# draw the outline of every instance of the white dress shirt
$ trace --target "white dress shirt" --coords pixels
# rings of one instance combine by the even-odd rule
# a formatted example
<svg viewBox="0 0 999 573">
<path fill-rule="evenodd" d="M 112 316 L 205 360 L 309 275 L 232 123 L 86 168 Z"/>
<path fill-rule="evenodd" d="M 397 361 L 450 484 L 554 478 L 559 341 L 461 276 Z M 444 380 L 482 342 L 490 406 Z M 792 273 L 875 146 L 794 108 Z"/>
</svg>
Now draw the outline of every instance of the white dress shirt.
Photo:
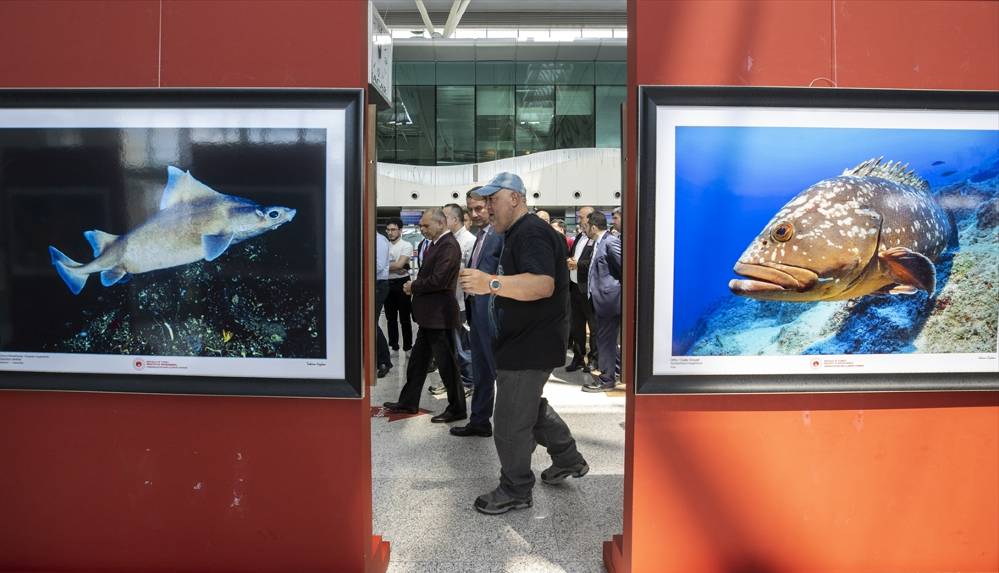
<svg viewBox="0 0 999 573">
<path fill-rule="evenodd" d="M 375 263 L 376 273 L 376 280 L 388 280 L 389 276 L 388 270 L 389 266 L 389 250 L 390 244 L 387 238 L 380 233 L 376 233 L 376 259 Z"/>
<path fill-rule="evenodd" d="M 461 249 L 461 264 L 460 268 L 464 269 L 468 266 L 475 243 L 476 239 L 474 235 L 467 230 L 463 225 L 453 235 L 458 242 Z M 462 288 L 458 284 L 456 287 L 456 298 L 460 311 L 465 311 L 465 296 Z"/>
</svg>

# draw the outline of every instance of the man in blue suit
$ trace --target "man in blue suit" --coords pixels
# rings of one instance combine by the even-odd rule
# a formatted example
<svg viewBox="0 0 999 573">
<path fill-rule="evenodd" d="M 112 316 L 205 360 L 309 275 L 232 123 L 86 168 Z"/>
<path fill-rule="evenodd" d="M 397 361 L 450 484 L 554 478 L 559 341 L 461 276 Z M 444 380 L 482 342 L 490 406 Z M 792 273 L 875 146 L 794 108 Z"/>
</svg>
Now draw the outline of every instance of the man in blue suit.
<svg viewBox="0 0 999 573">
<path fill-rule="evenodd" d="M 600 375 L 598 379 L 583 386 L 582 390 L 586 392 L 600 392 L 613 390 L 615 386 L 615 378 L 620 351 L 617 345 L 621 314 L 621 240 L 607 231 L 608 223 L 606 215 L 600 211 L 594 211 L 588 215 L 589 239 L 595 243 L 588 278 L 588 290 L 597 320 L 597 344 Z"/>
<path fill-rule="evenodd" d="M 493 410 L 496 368 L 489 322 L 489 296 L 479 296 L 469 295 L 466 299 L 466 314 L 470 329 L 469 337 L 470 341 L 473 388 L 470 419 L 466 426 L 451 427 L 450 434 L 463 437 L 470 436 L 492 437 L 491 419 Z M 479 230 L 466 267 L 479 270 L 489 275 L 496 275 L 503 244 L 503 235 L 495 231 L 490 223 L 486 199 L 476 192 L 481 187 L 475 187 L 466 193 L 467 212 L 473 223 Z"/>
</svg>

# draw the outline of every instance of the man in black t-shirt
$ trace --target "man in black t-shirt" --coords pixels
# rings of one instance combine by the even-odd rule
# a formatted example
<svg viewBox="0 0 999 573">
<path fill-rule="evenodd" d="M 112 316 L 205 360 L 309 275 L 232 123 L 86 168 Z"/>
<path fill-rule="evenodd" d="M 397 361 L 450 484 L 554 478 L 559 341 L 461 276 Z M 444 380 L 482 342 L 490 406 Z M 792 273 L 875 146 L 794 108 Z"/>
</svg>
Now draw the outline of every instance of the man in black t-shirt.
<svg viewBox="0 0 999 573">
<path fill-rule="evenodd" d="M 569 428 L 542 396 L 544 385 L 554 368 L 564 366 L 568 334 L 569 275 L 566 264 L 567 252 L 565 240 L 546 223 L 528 211 L 523 183 L 517 175 L 503 172 L 477 191 L 486 198 L 495 231 L 504 233 L 504 244 L 497 275 L 489 275 L 473 268 L 461 271 L 459 281 L 465 292 L 479 296 L 489 296 L 497 373 L 495 407 L 493 416 L 494 440 L 501 465 L 500 484 L 496 489 L 477 498 L 474 505 L 481 513 L 496 514 L 532 506 L 532 491 L 535 479 L 531 466 L 531 457 L 537 443 L 547 448 L 554 464 L 540 474 L 546 484 L 557 484 L 569 477 L 583 477 L 590 469 L 577 449 Z"/>
</svg>

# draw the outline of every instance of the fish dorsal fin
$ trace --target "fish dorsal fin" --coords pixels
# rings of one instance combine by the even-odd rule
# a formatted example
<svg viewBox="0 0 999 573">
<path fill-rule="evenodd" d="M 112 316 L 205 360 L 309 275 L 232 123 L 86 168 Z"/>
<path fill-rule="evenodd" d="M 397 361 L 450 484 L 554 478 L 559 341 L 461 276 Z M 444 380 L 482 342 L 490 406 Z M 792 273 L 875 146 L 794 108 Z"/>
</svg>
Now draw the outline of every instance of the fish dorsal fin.
<svg viewBox="0 0 999 573">
<path fill-rule="evenodd" d="M 98 230 L 92 230 L 84 232 L 85 237 L 92 247 L 94 259 L 98 257 L 105 251 L 108 246 L 116 240 L 118 236 Z"/>
<path fill-rule="evenodd" d="M 189 171 L 184 171 L 173 166 L 168 166 L 168 180 L 162 195 L 160 205 L 161 210 L 183 203 L 193 202 L 198 200 L 218 198 L 222 195 L 194 178 Z"/>
<path fill-rule="evenodd" d="M 883 157 L 870 159 L 850 169 L 843 170 L 842 176 L 876 177 L 888 180 L 928 192 L 930 188 L 927 182 L 906 164 L 891 161 L 883 162 Z"/>
</svg>

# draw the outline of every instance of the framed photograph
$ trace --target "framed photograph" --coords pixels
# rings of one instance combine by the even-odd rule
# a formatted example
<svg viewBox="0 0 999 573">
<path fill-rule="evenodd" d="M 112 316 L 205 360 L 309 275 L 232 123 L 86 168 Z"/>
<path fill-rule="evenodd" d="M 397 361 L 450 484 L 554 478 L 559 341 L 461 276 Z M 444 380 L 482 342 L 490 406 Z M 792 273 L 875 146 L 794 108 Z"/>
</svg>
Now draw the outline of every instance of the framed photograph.
<svg viewBox="0 0 999 573">
<path fill-rule="evenodd" d="M 0 388 L 55 390 L 350 398 L 361 396 L 362 180 L 362 90 L 0 90 Z"/>
<path fill-rule="evenodd" d="M 999 389 L 999 95 L 995 92 L 919 91 L 786 88 L 642 87 L 639 92 L 638 393 L 857 392 Z"/>
</svg>

